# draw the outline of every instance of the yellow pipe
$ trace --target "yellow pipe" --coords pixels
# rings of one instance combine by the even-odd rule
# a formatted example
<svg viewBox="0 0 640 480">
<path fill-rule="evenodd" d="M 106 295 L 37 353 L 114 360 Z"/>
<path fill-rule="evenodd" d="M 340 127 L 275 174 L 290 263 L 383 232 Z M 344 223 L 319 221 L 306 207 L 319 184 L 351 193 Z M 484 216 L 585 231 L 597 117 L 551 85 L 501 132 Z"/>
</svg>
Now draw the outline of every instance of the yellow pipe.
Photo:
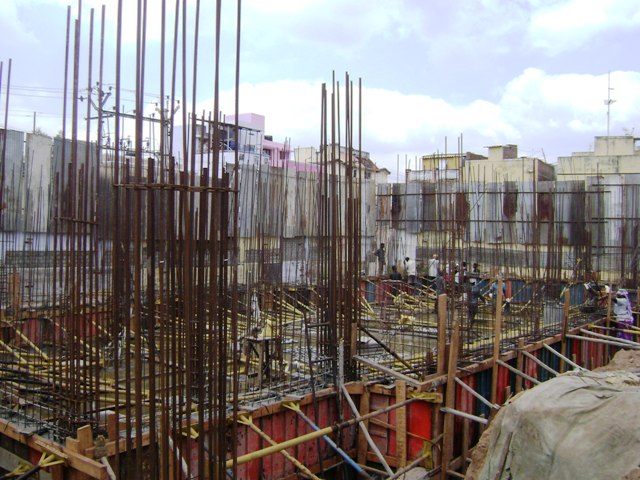
<svg viewBox="0 0 640 480">
<path fill-rule="evenodd" d="M 40 355 L 41 355 L 44 360 L 48 362 L 50 360 L 47 354 L 45 353 L 38 347 L 25 335 L 18 329 L 14 327 L 11 325 L 16 333 L 30 346 Z"/>
</svg>

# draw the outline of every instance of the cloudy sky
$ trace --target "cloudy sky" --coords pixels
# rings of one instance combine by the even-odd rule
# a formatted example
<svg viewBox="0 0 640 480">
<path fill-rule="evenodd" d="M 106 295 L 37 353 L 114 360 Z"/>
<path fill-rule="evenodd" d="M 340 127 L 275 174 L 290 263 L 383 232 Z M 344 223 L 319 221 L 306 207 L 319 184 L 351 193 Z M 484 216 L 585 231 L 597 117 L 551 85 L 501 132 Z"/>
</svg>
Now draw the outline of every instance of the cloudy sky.
<svg viewBox="0 0 640 480">
<path fill-rule="evenodd" d="M 363 147 L 378 164 L 393 171 L 425 153 L 456 151 L 461 134 L 464 150 L 484 154 L 488 145 L 516 143 L 521 155 L 534 155 L 554 162 L 557 157 L 592 148 L 593 137 L 607 133 L 608 76 L 611 84 L 610 134 L 640 133 L 640 72 L 637 49 L 640 42 L 640 9 L 634 0 L 246 0 L 242 4 L 240 112 L 256 112 L 266 116 L 266 130 L 277 141 L 289 140 L 293 146 L 319 145 L 320 84 L 331 81 L 333 71 L 342 83 L 346 71 L 356 83 L 362 78 Z M 51 135 L 60 131 L 67 4 L 61 0 L 0 0 L 1 60 L 3 64 L 1 124 L 4 120 L 8 59 L 12 59 L 9 128 L 31 129 L 35 110 L 37 126 Z M 201 0 L 197 110 L 211 110 L 213 89 L 214 1 Z M 223 1 L 220 84 L 223 113 L 233 114 L 235 1 Z M 82 45 L 88 49 L 89 11 L 95 7 L 98 32 L 101 3 L 106 3 L 104 84 L 115 83 L 115 40 L 116 0 L 84 0 L 82 8 Z M 146 86 L 147 111 L 152 111 L 159 93 L 160 0 L 149 0 Z M 123 45 L 123 102 L 126 110 L 133 110 L 136 8 L 134 0 L 125 0 Z M 188 35 L 192 36 L 195 1 L 188 0 Z M 173 20 L 169 14 L 167 33 L 172 38 Z M 78 14 L 78 3 L 72 2 L 72 19 Z M 86 73 L 81 74 L 81 88 L 86 88 Z M 83 51 L 81 69 L 85 69 L 87 54 Z M 169 11 L 175 8 L 175 0 L 167 0 Z M 191 83 L 191 65 L 186 83 Z"/>
</svg>

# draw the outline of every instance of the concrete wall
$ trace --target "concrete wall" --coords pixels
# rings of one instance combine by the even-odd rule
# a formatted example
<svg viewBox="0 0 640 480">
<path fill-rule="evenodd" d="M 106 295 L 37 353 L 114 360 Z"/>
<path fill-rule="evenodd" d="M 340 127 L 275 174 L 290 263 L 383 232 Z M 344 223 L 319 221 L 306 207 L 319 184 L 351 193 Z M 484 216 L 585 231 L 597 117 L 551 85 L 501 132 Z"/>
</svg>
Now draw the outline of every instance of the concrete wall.
<svg viewBox="0 0 640 480">
<path fill-rule="evenodd" d="M 523 181 L 531 181 L 537 176 L 538 180 L 552 180 L 555 176 L 555 171 L 554 166 L 543 161 L 532 157 L 523 157 L 514 159 L 480 160 L 469 160 L 465 162 L 464 173 L 464 179 L 466 183 L 471 182 L 482 182 Z"/>
<path fill-rule="evenodd" d="M 618 156 L 635 155 L 637 152 L 635 148 L 636 138 L 629 136 L 597 136 L 595 139 L 595 155 L 598 156 L 609 156 L 607 155 Z"/>
</svg>

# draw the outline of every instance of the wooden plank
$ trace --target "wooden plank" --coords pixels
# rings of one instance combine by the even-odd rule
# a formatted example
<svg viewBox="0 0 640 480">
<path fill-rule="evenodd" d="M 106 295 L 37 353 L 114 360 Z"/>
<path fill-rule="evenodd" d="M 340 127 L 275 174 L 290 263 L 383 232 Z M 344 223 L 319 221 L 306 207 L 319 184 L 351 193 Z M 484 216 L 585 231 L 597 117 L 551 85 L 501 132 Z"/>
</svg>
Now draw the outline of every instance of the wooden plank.
<svg viewBox="0 0 640 480">
<path fill-rule="evenodd" d="M 444 387 L 442 386 L 447 380 L 446 347 L 446 328 L 447 320 L 446 313 L 447 294 L 442 294 L 438 296 L 437 315 L 438 329 L 437 336 L 437 354 L 436 373 L 433 379 L 428 380 L 428 383 L 439 386 L 437 392 L 442 395 L 444 394 Z M 439 408 L 433 408 L 433 427 L 432 438 L 442 438 L 443 428 L 443 416 Z M 442 459 L 442 448 L 434 448 L 434 465 L 438 465 Z"/>
<path fill-rule="evenodd" d="M 71 437 L 67 437 L 65 444 L 67 450 L 74 452 L 78 454 L 83 455 L 80 442 L 78 439 Z M 79 471 L 72 471 L 68 472 L 67 476 L 69 480 L 88 480 L 89 477 L 85 474 Z"/>
<path fill-rule="evenodd" d="M 518 371 L 524 371 L 524 358 L 523 351 L 525 342 L 524 338 L 519 338 L 517 346 L 518 350 L 517 358 L 516 367 Z M 516 378 L 515 391 L 516 395 L 522 391 L 523 380 L 521 376 L 517 375 Z"/>
<path fill-rule="evenodd" d="M 567 287 L 564 292 L 563 317 L 562 323 L 561 342 L 561 353 L 565 356 L 567 356 L 566 350 L 567 346 L 566 340 L 566 336 L 568 328 L 569 319 L 570 297 L 570 293 Z M 561 359 L 559 369 L 560 373 L 564 373 L 565 369 L 565 365 L 563 360 Z M 610 316 L 610 308 L 611 294 L 609 294 L 609 312 L 607 318 L 608 323 Z"/>
<path fill-rule="evenodd" d="M 445 399 L 446 408 L 453 410 L 455 408 L 456 386 L 454 379 L 457 373 L 457 364 L 460 328 L 458 320 L 454 320 L 453 328 L 449 350 L 449 357 L 448 374 Z M 444 418 L 441 467 L 441 471 L 446 472 L 449 468 L 449 464 L 452 459 L 453 455 L 454 427 L 454 416 L 450 413 L 445 413 Z"/>
<path fill-rule="evenodd" d="M 116 413 L 112 413 L 107 415 L 107 432 L 109 440 L 116 440 L 119 435 L 118 415 Z"/>
<path fill-rule="evenodd" d="M 462 464 L 461 468 L 463 473 L 465 473 L 467 468 L 467 458 L 469 458 L 470 429 L 470 420 L 465 418 L 464 418 L 462 423 L 463 427 L 462 438 L 462 450 L 461 454 L 462 460 Z"/>
<path fill-rule="evenodd" d="M 446 332 L 447 314 L 446 310 L 447 298 L 447 294 L 442 294 L 438 296 L 437 314 L 438 328 L 437 351 L 437 375 L 445 375 L 447 371 L 446 360 Z"/>
<path fill-rule="evenodd" d="M 93 446 L 93 433 L 90 425 L 86 425 L 77 429 L 77 438 L 79 442 L 80 452 L 84 454 L 89 448 Z"/>
<path fill-rule="evenodd" d="M 498 372 L 499 367 L 497 361 L 500 356 L 500 348 L 502 328 L 502 301 L 503 297 L 502 288 L 503 283 L 501 278 L 498 279 L 496 298 L 495 321 L 494 335 L 493 354 L 492 358 L 493 360 L 492 374 L 491 393 L 491 403 L 495 404 L 497 400 L 497 394 Z"/>
<path fill-rule="evenodd" d="M 72 468 L 93 478 L 100 480 L 108 480 L 108 474 L 105 466 L 100 463 L 86 457 L 66 448 L 62 449 L 54 443 L 39 437 L 33 436 L 28 439 L 27 445 L 41 452 L 45 452 L 53 454 L 65 460 L 67 465 Z"/>
<path fill-rule="evenodd" d="M 378 459 L 378 463 L 381 463 L 389 475 L 393 474 L 388 463 L 384 460 L 386 459 L 375 443 L 371 437 L 369 433 L 362 420 L 358 421 L 359 429 L 363 432 L 372 451 Z M 346 390 L 343 384 L 342 389 L 344 397 L 353 413 L 357 418 L 362 416 L 359 412 L 355 404 Z"/>
<path fill-rule="evenodd" d="M 407 437 L 406 430 L 407 426 L 406 411 L 406 407 L 401 407 L 396 410 L 396 454 L 398 458 L 398 466 L 402 467 L 406 466 L 407 454 Z M 402 381 L 396 381 L 396 403 L 403 402 L 406 398 L 406 383 Z"/>
</svg>

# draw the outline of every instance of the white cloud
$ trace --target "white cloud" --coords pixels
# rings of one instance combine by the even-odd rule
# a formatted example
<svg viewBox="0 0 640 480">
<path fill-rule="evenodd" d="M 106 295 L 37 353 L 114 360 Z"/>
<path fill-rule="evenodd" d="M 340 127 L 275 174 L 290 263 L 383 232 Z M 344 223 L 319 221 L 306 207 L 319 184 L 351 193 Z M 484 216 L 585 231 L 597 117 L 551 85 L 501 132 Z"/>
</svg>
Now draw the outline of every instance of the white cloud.
<svg viewBox="0 0 640 480">
<path fill-rule="evenodd" d="M 448 151 L 457 151 L 457 135 L 464 134 L 464 149 L 485 154 L 484 146 L 494 144 L 520 143 L 523 151 L 544 149 L 549 160 L 582 148 L 590 142 L 593 136 L 605 134 L 606 128 L 606 108 L 603 101 L 606 95 L 607 75 L 550 75 L 539 69 L 527 69 L 506 85 L 500 98 L 495 102 L 479 99 L 458 105 L 424 95 L 408 95 L 395 91 L 363 87 L 363 149 L 370 152 L 377 164 L 396 171 L 398 154 L 403 159 L 444 150 L 444 138 L 448 137 Z M 320 81 L 279 81 L 274 83 L 242 84 L 240 92 L 240 111 L 265 114 L 267 132 L 280 142 L 290 137 L 292 146 L 317 146 L 319 142 L 320 116 Z M 612 72 L 611 80 L 617 102 L 613 104 L 611 118 L 612 134 L 622 134 L 622 127 L 640 127 L 640 72 Z M 225 113 L 233 113 L 233 91 L 224 91 L 220 99 Z M 341 122 L 344 127 L 344 113 Z"/>
<path fill-rule="evenodd" d="M 603 31 L 630 28 L 640 26 L 640 11 L 636 2 L 625 0 L 569 0 L 562 2 L 558 2 L 535 11 L 532 16 L 529 31 L 530 41 L 534 46 L 545 50 L 552 54 L 570 50 L 580 46 Z"/>
<path fill-rule="evenodd" d="M 412 9 L 404 0 L 390 0 L 378 3 L 365 0 L 316 0 L 294 1 L 280 0 L 273 2 L 266 2 L 262 0 L 249 0 L 243 3 L 243 40 L 254 47 L 263 48 L 277 45 L 283 48 L 287 45 L 310 45 L 321 46 L 323 50 L 343 56 L 356 51 L 375 38 L 405 38 L 420 28 L 415 15 L 410 14 Z"/>
<path fill-rule="evenodd" d="M 17 43 L 22 43 L 33 46 L 37 44 L 36 36 L 34 32 L 30 31 L 26 24 L 20 18 L 16 4 L 9 2 L 0 2 L 0 8 L 3 12 L 0 16 L 0 31 L 2 31 L 3 41 L 10 41 Z"/>
</svg>

